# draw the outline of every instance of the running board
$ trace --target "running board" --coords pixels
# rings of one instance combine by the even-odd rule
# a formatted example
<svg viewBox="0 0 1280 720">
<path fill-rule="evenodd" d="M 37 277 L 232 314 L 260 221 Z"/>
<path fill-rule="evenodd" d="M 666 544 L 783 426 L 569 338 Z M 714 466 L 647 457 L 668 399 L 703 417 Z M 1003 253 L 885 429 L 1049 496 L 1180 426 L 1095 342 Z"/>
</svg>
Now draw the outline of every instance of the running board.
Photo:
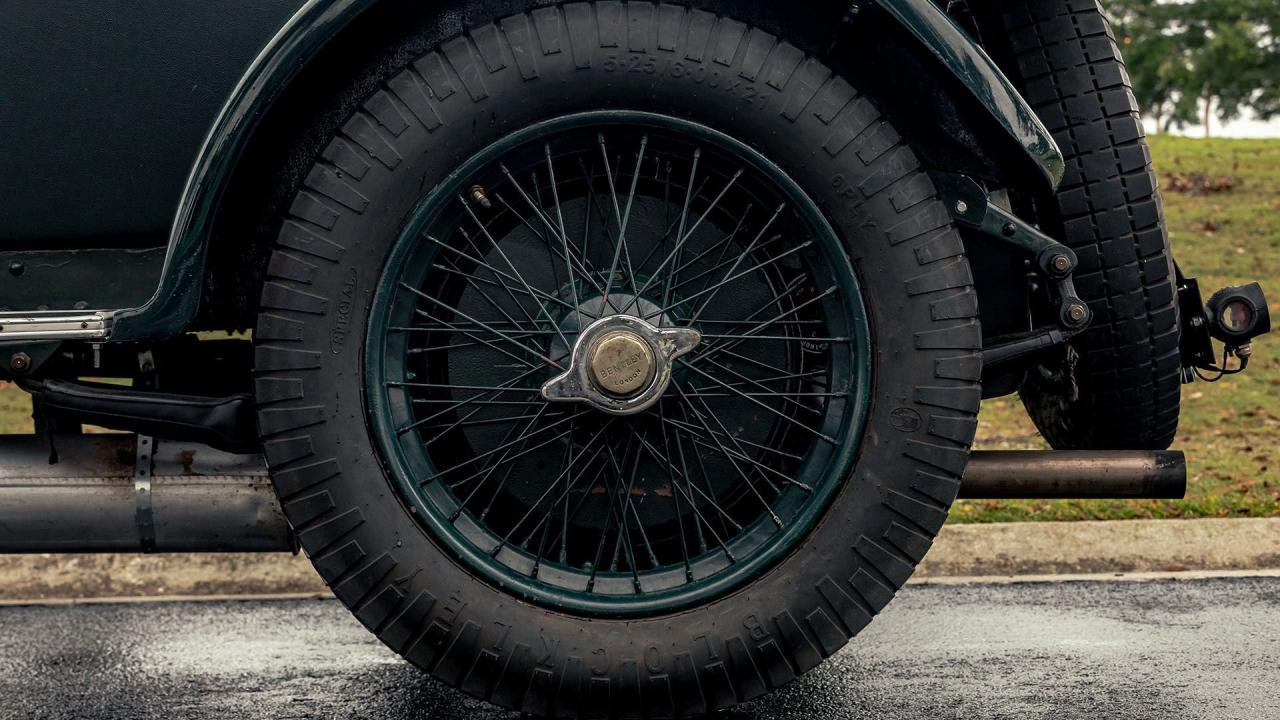
<svg viewBox="0 0 1280 720">
<path fill-rule="evenodd" d="M 234 455 L 202 445 L 125 434 L 63 435 L 54 438 L 60 460 L 52 465 L 47 440 L 33 436 L 0 436 L 0 553 L 193 552 L 292 552 L 297 548 L 259 455 Z M 965 498 L 1179 498 L 1185 491 L 1185 465 L 1181 452 L 974 452 L 959 492 Z"/>
</svg>

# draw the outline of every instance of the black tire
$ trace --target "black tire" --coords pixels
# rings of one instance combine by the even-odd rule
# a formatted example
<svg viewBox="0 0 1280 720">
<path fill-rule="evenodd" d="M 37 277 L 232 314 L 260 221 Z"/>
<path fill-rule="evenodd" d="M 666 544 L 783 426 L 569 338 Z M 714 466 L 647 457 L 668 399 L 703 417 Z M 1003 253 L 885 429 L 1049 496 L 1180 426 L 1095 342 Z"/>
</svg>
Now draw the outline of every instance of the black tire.
<svg viewBox="0 0 1280 720">
<path fill-rule="evenodd" d="M 1095 0 L 1013 0 L 999 4 L 1014 56 L 1012 74 L 1064 153 L 1067 171 L 1056 196 L 1040 204 L 1038 220 L 1048 233 L 1069 245 L 1080 256 L 1075 288 L 1095 314 L 1091 328 L 1073 340 L 1059 363 L 1033 370 L 1021 393 L 1026 408 L 1049 444 L 1058 449 L 1165 449 L 1174 441 L 1180 404 L 1180 330 L 1172 256 L 1150 154 L 1127 73 L 1109 23 Z"/>
<path fill-rule="evenodd" d="M 912 151 L 866 99 L 821 64 L 785 42 L 726 18 L 671 4 L 584 2 L 542 9 L 472 29 L 384 79 L 319 157 L 285 218 L 270 264 L 255 333 L 259 420 L 264 449 L 282 505 L 306 553 L 337 596 L 382 642 L 434 677 L 502 707 L 553 716 L 691 716 L 732 706 L 785 684 L 835 652 L 872 619 L 909 577 L 943 524 L 967 460 L 980 399 L 981 336 L 972 279 L 959 236 Z M 603 108 L 629 108 L 677 115 L 727 132 L 777 162 L 811 195 L 841 236 L 864 290 L 874 346 L 872 400 L 854 471 L 801 546 L 740 589 L 680 612 L 622 619 L 580 617 L 522 600 L 475 576 L 411 515 L 387 477 L 367 421 L 362 349 L 373 286 L 406 217 L 428 189 L 479 149 L 514 130 L 551 117 Z"/>
</svg>

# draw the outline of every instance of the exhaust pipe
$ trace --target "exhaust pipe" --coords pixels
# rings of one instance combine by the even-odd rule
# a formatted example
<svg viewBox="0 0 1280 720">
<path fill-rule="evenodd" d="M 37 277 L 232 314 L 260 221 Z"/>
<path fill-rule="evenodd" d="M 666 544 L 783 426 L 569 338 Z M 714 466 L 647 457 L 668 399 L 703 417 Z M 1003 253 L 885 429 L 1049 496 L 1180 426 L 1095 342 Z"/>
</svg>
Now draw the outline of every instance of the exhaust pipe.
<svg viewBox="0 0 1280 720">
<path fill-rule="evenodd" d="M 287 552 L 295 550 L 292 534 L 281 511 L 260 456 L 231 454 L 193 443 L 173 442 L 126 434 L 62 435 L 54 439 L 60 461 L 51 464 L 47 440 L 36 436 L 0 436 L 0 553 L 204 552 Z"/>
<path fill-rule="evenodd" d="M 974 451 L 971 457 L 961 484 L 960 497 L 966 499 L 1182 499 L 1186 491 L 1186 467 L 1184 453 L 1177 451 Z"/>
<path fill-rule="evenodd" d="M 124 434 L 59 436 L 54 440 L 61 460 L 51 464 L 47 441 L 37 436 L 0 436 L 0 553 L 207 552 L 295 552 L 297 547 L 271 486 L 263 460 L 257 455 L 235 455 L 202 445 Z M 1002 451 L 974 452 L 961 485 L 960 497 L 973 499 L 1126 498 L 1181 498 L 1185 492 L 1186 470 L 1182 452 L 1106 452 Z"/>
</svg>

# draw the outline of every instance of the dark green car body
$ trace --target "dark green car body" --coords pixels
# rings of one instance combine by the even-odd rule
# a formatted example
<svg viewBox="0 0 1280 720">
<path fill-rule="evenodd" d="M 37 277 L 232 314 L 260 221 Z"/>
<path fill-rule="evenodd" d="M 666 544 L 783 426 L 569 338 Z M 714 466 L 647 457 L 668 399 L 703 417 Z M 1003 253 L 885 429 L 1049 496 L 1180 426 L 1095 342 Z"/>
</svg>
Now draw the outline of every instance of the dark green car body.
<svg viewBox="0 0 1280 720">
<path fill-rule="evenodd" d="M 0 95 L 7 98 L 0 116 L 0 163 L 9 170 L 1 180 L 0 259 L 8 269 L 0 295 L 0 354 L 35 350 L 61 340 L 120 341 L 165 338 L 193 329 L 234 328 L 235 318 L 197 324 L 204 306 L 245 304 L 250 292 L 217 275 L 237 275 L 225 267 L 210 269 L 211 257 L 253 257 L 214 231 L 217 222 L 236 211 L 237 184 L 261 171 L 255 153 L 276 140 L 269 128 L 289 123 L 291 108 L 314 74 L 400 13 L 436 16 L 437 34 L 528 3 L 450 0 L 413 7 L 390 0 L 246 0 L 229 9 L 189 1 L 156 7 L 118 3 L 19 4 L 10 0 L 12 21 L 0 28 Z M 878 0 L 860 3 L 813 2 L 805 22 L 817 28 L 869 24 L 878 32 L 892 26 L 891 41 L 950 80 L 917 100 L 920 106 L 957 114 L 942 126 L 963 126 L 1000 147 L 1029 181 L 1051 188 L 1061 179 L 1064 163 L 1052 139 L 1004 74 L 965 30 L 930 0 Z M 758 0 L 712 3 L 767 23 L 786 13 L 784 4 Z M 964 153 L 954 148 L 935 163 Z"/>
</svg>

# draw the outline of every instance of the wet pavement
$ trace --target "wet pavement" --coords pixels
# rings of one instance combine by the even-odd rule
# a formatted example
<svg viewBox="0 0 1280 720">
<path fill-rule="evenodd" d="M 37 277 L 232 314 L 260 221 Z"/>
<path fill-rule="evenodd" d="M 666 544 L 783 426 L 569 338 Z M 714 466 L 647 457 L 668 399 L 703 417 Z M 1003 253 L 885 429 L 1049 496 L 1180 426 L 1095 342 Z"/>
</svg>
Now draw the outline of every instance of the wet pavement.
<svg viewBox="0 0 1280 720">
<path fill-rule="evenodd" d="M 1280 717 L 1280 578 L 909 587 L 867 630 L 832 660 L 779 693 L 725 716 L 732 719 L 935 718 L 1237 718 L 1255 720 Z M 362 720 L 512 718 L 426 679 L 376 642 L 335 601 L 167 603 L 0 608 L 0 718 L 123 720 L 358 718 Z"/>
</svg>

